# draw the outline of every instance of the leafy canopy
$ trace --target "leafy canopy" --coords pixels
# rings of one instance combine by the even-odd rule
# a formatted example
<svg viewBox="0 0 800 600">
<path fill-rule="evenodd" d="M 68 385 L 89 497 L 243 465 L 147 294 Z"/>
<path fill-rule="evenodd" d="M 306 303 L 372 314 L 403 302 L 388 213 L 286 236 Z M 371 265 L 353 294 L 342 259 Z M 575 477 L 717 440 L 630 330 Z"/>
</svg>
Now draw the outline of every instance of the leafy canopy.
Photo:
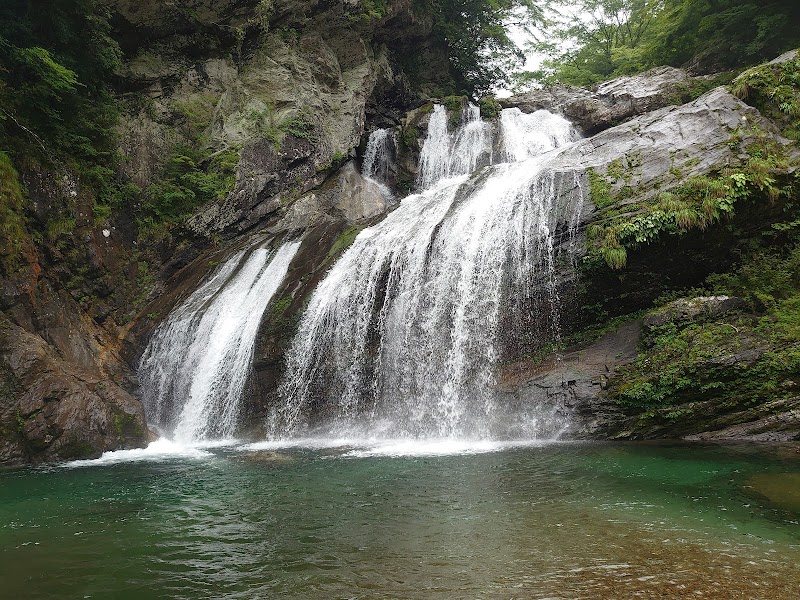
<svg viewBox="0 0 800 600">
<path fill-rule="evenodd" d="M 562 2 L 545 27 L 544 40 L 534 44 L 534 49 L 549 56 L 541 70 L 524 74 L 518 80 L 520 87 L 530 82 L 549 83 L 561 82 L 585 86 L 617 76 L 633 74 L 659 65 L 690 66 L 698 72 L 718 72 L 748 65 L 773 57 L 800 44 L 800 2 L 793 0 L 581 0 L 573 3 Z"/>
<path fill-rule="evenodd" d="M 495 87 L 509 82 L 513 71 L 523 60 L 524 56 L 522 51 L 510 36 L 507 28 L 511 25 L 526 28 L 543 20 L 542 8 L 547 0 L 439 0 L 418 0 L 424 11 L 431 15 L 434 21 L 434 31 L 447 47 L 453 71 L 461 88 L 475 95 L 485 94 Z"/>
<path fill-rule="evenodd" d="M 113 130 L 117 115 L 109 90 L 109 82 L 120 59 L 119 47 L 111 37 L 107 11 L 95 0 L 4 0 L 0 5 L 0 149 L 41 155 L 45 158 L 71 161 L 88 164 L 103 163 L 112 148 Z"/>
</svg>

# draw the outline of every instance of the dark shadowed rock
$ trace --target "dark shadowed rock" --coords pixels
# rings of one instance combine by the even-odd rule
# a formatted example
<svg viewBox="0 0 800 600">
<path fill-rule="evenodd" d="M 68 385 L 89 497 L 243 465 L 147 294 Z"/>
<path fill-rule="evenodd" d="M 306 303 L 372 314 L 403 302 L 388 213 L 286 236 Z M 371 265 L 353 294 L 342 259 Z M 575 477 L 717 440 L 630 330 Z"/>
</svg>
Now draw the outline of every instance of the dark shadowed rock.
<svg viewBox="0 0 800 600">
<path fill-rule="evenodd" d="M 669 323 L 675 323 L 685 321 L 693 321 L 703 318 L 714 318 L 736 310 L 742 310 L 746 305 L 745 301 L 740 298 L 725 296 L 710 296 L 688 299 L 679 299 L 666 305 L 655 312 L 648 315 L 643 322 L 646 328 L 660 327 Z"/>
<path fill-rule="evenodd" d="M 636 350 L 642 323 L 634 322 L 605 335 L 594 343 L 583 349 L 550 356 L 543 361 L 520 361 L 503 368 L 498 378 L 501 390 L 513 394 L 517 403 L 551 406 L 567 419 L 568 428 L 560 433 L 564 438 L 581 439 L 603 436 L 610 425 L 622 416 L 620 408 L 603 398 L 603 392 L 609 380 L 620 366 L 630 363 L 636 356 Z"/>
</svg>

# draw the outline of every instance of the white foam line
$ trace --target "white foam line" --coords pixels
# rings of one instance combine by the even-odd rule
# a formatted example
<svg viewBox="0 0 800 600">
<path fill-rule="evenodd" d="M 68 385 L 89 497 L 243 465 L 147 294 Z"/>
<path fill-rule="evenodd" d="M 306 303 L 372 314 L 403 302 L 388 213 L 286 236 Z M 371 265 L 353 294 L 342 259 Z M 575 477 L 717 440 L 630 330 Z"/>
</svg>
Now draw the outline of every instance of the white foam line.
<svg viewBox="0 0 800 600">
<path fill-rule="evenodd" d="M 551 440 L 516 440 L 510 441 L 447 439 L 381 439 L 359 438 L 298 438 L 294 439 L 272 440 L 243 445 L 240 449 L 246 451 L 254 451 L 296 449 L 321 450 L 326 449 L 343 449 L 341 456 L 356 458 L 387 456 L 392 457 L 439 456 L 477 454 L 501 451 L 514 448 L 537 447 L 559 443 Z"/>
<path fill-rule="evenodd" d="M 174 459 L 205 459 L 214 455 L 202 448 L 217 448 L 223 445 L 232 445 L 236 441 L 224 440 L 225 444 L 216 441 L 205 444 L 189 445 L 182 445 L 165 438 L 161 438 L 151 443 L 145 448 L 111 451 L 104 452 L 98 459 L 85 459 L 68 462 L 63 465 L 68 468 L 100 466 L 106 466 L 130 462 L 159 462 Z"/>
<path fill-rule="evenodd" d="M 95 467 L 137 462 L 164 462 L 177 459 L 188 460 L 207 459 L 214 456 L 210 449 L 227 448 L 236 451 L 311 450 L 341 450 L 340 457 L 353 458 L 384 457 L 412 457 L 466 455 L 496 452 L 515 448 L 538 447 L 565 443 L 553 440 L 516 440 L 510 441 L 447 439 L 416 439 L 340 438 L 308 437 L 265 441 L 243 444 L 237 439 L 212 440 L 185 444 L 162 438 L 152 442 L 145 448 L 104 452 L 98 459 L 84 459 L 71 461 L 61 466 L 68 468 Z"/>
</svg>

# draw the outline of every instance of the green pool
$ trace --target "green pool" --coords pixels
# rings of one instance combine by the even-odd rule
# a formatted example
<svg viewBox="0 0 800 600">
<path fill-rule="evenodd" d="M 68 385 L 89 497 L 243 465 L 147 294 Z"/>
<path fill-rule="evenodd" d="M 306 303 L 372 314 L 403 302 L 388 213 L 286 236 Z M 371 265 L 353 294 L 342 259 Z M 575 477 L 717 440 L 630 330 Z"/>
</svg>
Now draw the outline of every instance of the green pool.
<svg viewBox="0 0 800 600">
<path fill-rule="evenodd" d="M 4 598 L 588 598 L 743 598 L 800 599 L 800 454 L 795 447 L 583 444 L 508 445 L 480 444 L 378 444 L 329 441 L 194 449 L 163 448 L 108 456 L 99 461 L 0 473 L 0 595 Z"/>
</svg>

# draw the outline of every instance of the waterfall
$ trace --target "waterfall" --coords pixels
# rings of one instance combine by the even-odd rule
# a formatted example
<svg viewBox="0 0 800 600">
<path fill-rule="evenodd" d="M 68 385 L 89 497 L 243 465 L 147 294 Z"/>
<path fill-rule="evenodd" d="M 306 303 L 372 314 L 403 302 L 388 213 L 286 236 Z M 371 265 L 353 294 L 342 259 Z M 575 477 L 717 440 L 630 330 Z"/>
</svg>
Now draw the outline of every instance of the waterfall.
<svg viewBox="0 0 800 600">
<path fill-rule="evenodd" d="M 502 110 L 500 116 L 501 124 L 502 152 L 503 160 L 509 162 L 521 161 L 534 157 L 555 147 L 559 147 L 571 141 L 575 141 L 578 136 L 570 123 L 561 117 L 545 110 L 541 110 L 528 114 L 523 113 L 517 108 Z"/>
<path fill-rule="evenodd" d="M 390 173 L 390 167 L 395 150 L 395 142 L 389 130 L 385 129 L 377 129 L 370 134 L 365 152 L 362 171 L 364 176 L 384 184 L 388 181 Z"/>
<path fill-rule="evenodd" d="M 271 425 L 273 436 L 297 434 L 308 428 L 332 434 L 395 437 L 463 437 L 476 438 L 542 435 L 554 427 L 549 416 L 522 409 L 507 410 L 496 403 L 494 372 L 511 329 L 531 320 L 524 311 L 539 311 L 538 320 L 548 323 L 541 335 L 551 335 L 557 324 L 556 260 L 562 249 L 572 247 L 584 200 L 579 180 L 547 168 L 554 150 L 575 136 L 567 121 L 555 115 L 504 110 L 499 125 L 504 161 L 469 178 L 468 173 L 491 159 L 491 126 L 480 121 L 476 108 L 468 107 L 455 134 L 449 134 L 445 109 L 436 105 L 431 115 L 428 135 L 421 154 L 420 192 L 407 197 L 381 223 L 363 230 L 313 293 L 286 358 L 286 373 L 281 392 L 284 402 L 273 411 Z"/>
<path fill-rule="evenodd" d="M 471 104 L 467 104 L 461 114 L 459 127 L 454 134 L 449 133 L 447 112 L 442 105 L 435 105 L 429 120 L 428 135 L 420 155 L 420 171 L 417 183 L 418 189 L 424 190 L 428 189 L 441 180 L 471 173 L 480 166 L 490 164 L 492 160 L 491 125 L 481 120 L 479 108 Z"/>
<path fill-rule="evenodd" d="M 181 304 L 175 308 L 154 333 L 141 359 L 140 374 L 145 408 L 150 421 L 173 435 L 177 440 L 187 442 L 234 435 L 240 404 L 251 363 L 257 331 L 264 311 L 287 272 L 290 263 L 299 247 L 299 242 L 287 242 L 275 251 L 261 245 L 240 251 L 226 261 Z"/>
</svg>

